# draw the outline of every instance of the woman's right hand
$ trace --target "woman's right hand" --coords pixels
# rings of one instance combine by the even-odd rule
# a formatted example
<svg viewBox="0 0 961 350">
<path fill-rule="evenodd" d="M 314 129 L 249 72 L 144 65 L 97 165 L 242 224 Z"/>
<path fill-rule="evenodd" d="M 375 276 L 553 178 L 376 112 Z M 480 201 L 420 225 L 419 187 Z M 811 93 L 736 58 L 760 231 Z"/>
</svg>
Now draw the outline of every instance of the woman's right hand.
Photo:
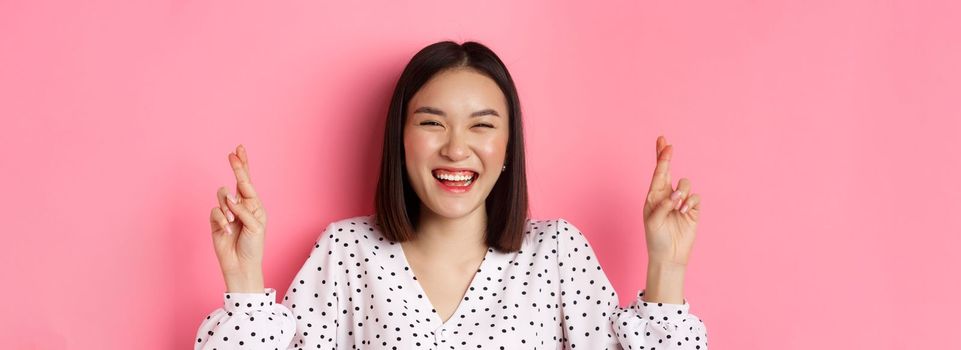
<svg viewBox="0 0 961 350">
<path fill-rule="evenodd" d="M 266 212 L 250 181 L 248 164 L 246 151 L 242 145 L 238 145 L 236 152 L 228 154 L 228 159 L 236 178 L 236 194 L 230 194 L 226 187 L 219 188 L 217 192 L 218 206 L 211 209 L 210 220 L 214 247 L 218 258 L 228 292 L 241 293 L 263 293 L 264 289 L 262 266 L 267 218 Z"/>
</svg>

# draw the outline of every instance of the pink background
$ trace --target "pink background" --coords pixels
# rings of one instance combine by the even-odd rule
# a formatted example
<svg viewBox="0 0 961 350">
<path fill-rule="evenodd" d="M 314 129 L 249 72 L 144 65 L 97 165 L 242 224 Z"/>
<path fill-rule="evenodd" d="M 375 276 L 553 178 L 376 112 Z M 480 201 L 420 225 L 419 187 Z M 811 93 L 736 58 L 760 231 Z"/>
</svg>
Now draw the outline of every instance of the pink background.
<svg viewBox="0 0 961 350">
<path fill-rule="evenodd" d="M 707 322 L 712 349 L 918 349 L 958 345 L 961 250 L 961 181 L 961 6 L 955 1 L 845 1 L 611 2 L 605 5 L 527 1 L 481 5 L 458 1 L 363 2 L 113 1 L 61 2 L 0 0 L 0 182 L 3 242 L 0 247 L 3 307 L 0 340 L 7 348 L 46 349 L 126 348 L 157 349 L 189 348 L 202 317 L 219 306 L 224 288 L 209 236 L 208 215 L 218 186 L 234 186 L 226 155 L 239 142 L 249 149 L 253 181 L 265 200 L 270 217 L 265 270 L 268 285 L 284 292 L 321 230 L 332 220 L 371 213 L 386 105 L 397 77 L 411 55 L 434 40 L 478 40 L 490 46 L 505 60 L 519 87 L 528 135 L 529 179 L 534 218 L 566 218 L 588 235 L 624 304 L 643 286 L 646 259 L 640 212 L 653 168 L 655 137 L 663 133 L 675 145 L 674 180 L 687 176 L 703 199 L 703 215 L 685 289 L 694 313 Z"/>
</svg>

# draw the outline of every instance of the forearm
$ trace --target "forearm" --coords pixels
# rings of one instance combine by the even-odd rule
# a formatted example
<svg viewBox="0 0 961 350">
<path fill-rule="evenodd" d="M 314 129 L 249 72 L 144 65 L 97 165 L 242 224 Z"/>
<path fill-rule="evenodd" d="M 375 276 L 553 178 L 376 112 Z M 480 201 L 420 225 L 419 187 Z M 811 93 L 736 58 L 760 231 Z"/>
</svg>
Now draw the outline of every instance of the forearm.
<svg viewBox="0 0 961 350">
<path fill-rule="evenodd" d="M 686 267 L 653 261 L 649 261 L 648 268 L 645 291 L 642 299 L 647 302 L 679 304 L 683 304 L 683 296 L 684 278 Z"/>
<path fill-rule="evenodd" d="M 258 270 L 254 270 L 234 273 L 225 273 L 224 278 L 228 294 L 229 293 L 264 293 L 264 282 L 262 270 Z"/>
</svg>

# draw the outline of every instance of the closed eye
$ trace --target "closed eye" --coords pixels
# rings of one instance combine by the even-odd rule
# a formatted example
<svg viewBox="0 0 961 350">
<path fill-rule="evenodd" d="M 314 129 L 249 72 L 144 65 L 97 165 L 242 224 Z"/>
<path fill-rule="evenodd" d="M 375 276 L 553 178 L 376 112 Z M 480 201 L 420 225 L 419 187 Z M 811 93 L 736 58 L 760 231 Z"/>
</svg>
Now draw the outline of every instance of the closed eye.
<svg viewBox="0 0 961 350">
<path fill-rule="evenodd" d="M 441 124 L 435 121 L 425 121 L 423 122 L 422 122 L 418 125 L 435 125 L 440 126 Z M 493 128 L 495 127 L 491 124 L 483 123 L 482 124 L 478 124 L 474 126 L 480 126 L 489 128 Z"/>
</svg>

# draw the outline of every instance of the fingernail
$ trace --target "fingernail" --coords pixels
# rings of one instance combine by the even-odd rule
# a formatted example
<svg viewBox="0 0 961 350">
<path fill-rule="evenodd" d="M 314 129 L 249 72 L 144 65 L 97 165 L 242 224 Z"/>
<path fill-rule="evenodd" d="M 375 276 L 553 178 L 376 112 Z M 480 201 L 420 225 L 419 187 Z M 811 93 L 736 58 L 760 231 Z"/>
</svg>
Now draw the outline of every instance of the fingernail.
<svg viewBox="0 0 961 350">
<path fill-rule="evenodd" d="M 686 204 L 680 209 L 681 213 L 686 213 L 688 209 L 688 205 Z"/>
<path fill-rule="evenodd" d="M 670 196 L 672 200 L 675 200 L 679 198 L 680 194 L 680 192 L 678 191 L 674 191 Z"/>
<path fill-rule="evenodd" d="M 231 211 L 228 211 L 227 213 L 227 217 L 229 222 L 233 222 L 234 220 L 234 216 Z"/>
<path fill-rule="evenodd" d="M 234 195 L 235 194 L 229 193 L 227 197 L 228 197 L 228 201 L 229 199 L 233 204 L 237 204 L 237 201 Z"/>
<path fill-rule="evenodd" d="M 225 227 L 225 233 L 226 231 L 227 235 L 230 235 L 231 234 L 231 230 L 229 225 L 226 226 Z"/>
</svg>

